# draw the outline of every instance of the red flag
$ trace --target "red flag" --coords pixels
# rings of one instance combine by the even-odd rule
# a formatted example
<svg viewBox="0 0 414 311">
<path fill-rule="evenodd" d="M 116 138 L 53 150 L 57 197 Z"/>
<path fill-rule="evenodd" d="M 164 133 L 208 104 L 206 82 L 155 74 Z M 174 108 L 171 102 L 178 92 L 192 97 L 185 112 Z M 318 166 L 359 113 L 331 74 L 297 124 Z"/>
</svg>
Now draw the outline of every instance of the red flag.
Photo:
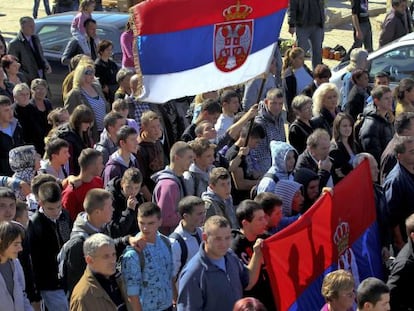
<svg viewBox="0 0 414 311">
<path fill-rule="evenodd" d="M 372 231 L 373 237 L 363 235 L 374 224 L 376 216 L 371 175 L 368 160 L 366 160 L 354 170 L 334 188 L 334 194 L 326 193 L 297 221 L 288 227 L 265 241 L 263 251 L 266 264 L 269 273 L 275 300 L 279 310 L 319 310 L 323 303 L 323 299 L 320 293 L 320 288 L 323 277 L 326 272 L 340 268 L 344 268 L 351 271 L 357 280 L 373 275 L 378 276 L 381 270 L 381 260 L 378 261 L 379 247 L 376 231 Z M 366 255 L 375 257 L 370 259 L 369 266 L 361 264 L 361 260 L 366 262 Z M 373 247 L 367 252 L 366 247 Z"/>
</svg>

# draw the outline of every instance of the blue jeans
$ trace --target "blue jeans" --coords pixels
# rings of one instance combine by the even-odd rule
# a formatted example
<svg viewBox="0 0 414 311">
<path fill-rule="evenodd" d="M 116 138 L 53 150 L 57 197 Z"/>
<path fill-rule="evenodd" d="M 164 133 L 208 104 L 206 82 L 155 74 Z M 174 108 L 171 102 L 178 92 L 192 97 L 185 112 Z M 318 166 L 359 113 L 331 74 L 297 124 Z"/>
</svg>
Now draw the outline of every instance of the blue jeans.
<svg viewBox="0 0 414 311">
<path fill-rule="evenodd" d="M 69 309 L 68 300 L 63 290 L 41 290 L 40 292 L 41 296 L 44 301 L 44 303 L 48 310 L 55 311 L 68 311 Z"/>
<path fill-rule="evenodd" d="M 324 29 L 318 25 L 312 25 L 310 26 L 300 27 L 296 27 L 296 33 L 298 44 L 298 46 L 302 48 L 306 53 L 311 47 L 312 53 L 312 66 L 314 70 L 317 65 L 322 63 L 322 45 L 324 37 Z"/>
<path fill-rule="evenodd" d="M 33 18 L 37 19 L 38 12 L 40 1 L 41 0 L 34 0 L 33 14 Z M 43 0 L 43 2 L 46 14 L 49 15 L 51 15 L 51 12 L 49 4 L 49 0 Z"/>
</svg>

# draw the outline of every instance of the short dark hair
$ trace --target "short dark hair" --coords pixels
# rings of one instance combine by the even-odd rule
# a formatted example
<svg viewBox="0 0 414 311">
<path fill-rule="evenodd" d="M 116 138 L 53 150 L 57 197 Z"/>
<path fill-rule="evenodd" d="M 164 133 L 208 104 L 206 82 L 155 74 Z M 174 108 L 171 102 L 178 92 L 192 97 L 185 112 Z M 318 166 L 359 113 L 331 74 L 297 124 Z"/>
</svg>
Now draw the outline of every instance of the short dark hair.
<svg viewBox="0 0 414 311">
<path fill-rule="evenodd" d="M 93 18 L 89 18 L 85 20 L 83 24 L 83 25 L 85 28 L 91 23 L 96 24 L 96 20 L 92 19 Z"/>
<path fill-rule="evenodd" d="M 414 112 L 403 112 L 396 116 L 394 123 L 394 127 L 395 131 L 398 135 L 401 135 L 404 131 L 409 129 L 411 124 L 410 121 L 410 120 L 414 118 Z"/>
<path fill-rule="evenodd" d="M 38 197 L 40 201 L 44 202 L 55 203 L 61 200 L 61 191 L 62 193 L 60 186 L 55 182 L 49 181 L 40 185 L 38 192 Z"/>
<path fill-rule="evenodd" d="M 386 72 L 384 71 L 380 71 L 375 74 L 375 78 L 382 78 L 384 77 L 388 79 L 388 80 L 390 79 L 390 75 Z"/>
<path fill-rule="evenodd" d="M 98 54 L 99 54 L 103 53 L 106 49 L 112 46 L 113 48 L 113 44 L 112 41 L 104 39 L 100 41 L 98 45 L 97 50 Z"/>
<path fill-rule="evenodd" d="M 6 96 L 2 95 L 0 95 L 0 105 L 9 106 L 12 104 L 10 98 Z"/>
<path fill-rule="evenodd" d="M 108 130 L 110 126 L 114 127 L 118 119 L 119 120 L 125 118 L 118 112 L 112 111 L 105 116 L 103 121 L 104 127 L 107 131 Z"/>
<path fill-rule="evenodd" d="M 216 226 L 214 227 L 223 228 L 230 228 L 230 224 L 228 220 L 223 216 L 217 215 L 213 215 L 206 220 L 203 228 L 204 232 L 207 236 L 210 234 L 211 227 Z"/>
<path fill-rule="evenodd" d="M 374 277 L 369 277 L 361 282 L 357 289 L 357 301 L 358 309 L 361 310 L 363 309 L 365 303 L 371 303 L 375 306 L 377 302 L 381 300 L 381 296 L 384 294 L 389 294 L 390 290 L 386 284 L 382 281 Z"/>
<path fill-rule="evenodd" d="M 222 111 L 221 106 L 217 100 L 212 99 L 208 99 L 204 101 L 203 102 L 201 106 L 201 111 L 205 111 L 209 114 L 221 113 Z"/>
<path fill-rule="evenodd" d="M 21 225 L 14 221 L 3 221 L 1 222 L 0 223 L 0 254 L 3 254 L 12 243 L 20 236 L 23 241 L 24 237 L 25 233 L 23 228 Z"/>
<path fill-rule="evenodd" d="M 275 206 L 280 207 L 282 207 L 283 202 L 282 201 L 276 194 L 269 192 L 262 192 L 257 195 L 254 199 L 257 203 L 261 205 L 266 215 L 271 215 L 275 207 Z"/>
<path fill-rule="evenodd" d="M 9 188 L 5 187 L 0 187 L 0 199 L 3 198 L 8 198 L 14 200 L 16 200 L 16 196 L 14 192 Z"/>
<path fill-rule="evenodd" d="M 188 150 L 192 150 L 190 144 L 186 142 L 180 141 L 176 141 L 172 146 L 170 150 L 170 162 L 174 162 L 174 160 L 175 156 L 182 157 Z"/>
<path fill-rule="evenodd" d="M 131 127 L 127 125 L 123 125 L 118 131 L 116 135 L 116 142 L 118 146 L 120 146 L 120 142 L 123 141 L 125 142 L 128 138 L 129 136 L 133 135 L 137 135 L 137 133 L 136 129 Z"/>
<path fill-rule="evenodd" d="M 245 220 L 249 222 L 253 221 L 254 212 L 258 210 L 263 210 L 263 207 L 257 202 L 253 200 L 247 199 L 248 200 L 243 200 L 239 205 L 236 210 L 236 217 L 241 228 L 242 226 L 242 221 Z"/>
<path fill-rule="evenodd" d="M 51 161 L 53 153 L 54 154 L 58 154 L 62 148 L 69 148 L 69 144 L 66 140 L 59 138 L 55 138 L 48 141 L 45 146 L 45 150 L 46 158 Z"/>
<path fill-rule="evenodd" d="M 266 137 L 266 133 L 262 125 L 259 124 L 255 122 L 251 128 L 250 133 L 250 137 L 263 139 Z M 244 126 L 243 127 L 240 133 L 240 137 L 243 138 L 247 138 L 249 132 L 250 126 L 250 124 L 249 123 Z"/>
<path fill-rule="evenodd" d="M 181 217 L 183 217 L 184 214 L 190 214 L 192 213 L 195 206 L 203 205 L 204 207 L 204 202 L 200 197 L 194 196 L 186 196 L 179 201 L 178 206 L 178 211 Z"/>
<path fill-rule="evenodd" d="M 143 177 L 139 169 L 137 168 L 131 167 L 126 170 L 122 176 L 121 181 L 121 183 L 128 183 L 141 184 L 143 180 Z"/>
<path fill-rule="evenodd" d="M 33 194 L 37 199 L 38 197 L 39 189 L 41 185 L 47 182 L 55 182 L 57 181 L 56 177 L 50 174 L 38 174 L 40 175 L 36 175 L 31 182 L 31 190 Z"/>
<path fill-rule="evenodd" d="M 330 69 L 327 65 L 323 64 L 318 64 L 315 68 L 313 73 L 313 77 L 316 78 L 322 79 L 325 78 L 330 78 L 332 74 Z"/>
<path fill-rule="evenodd" d="M 160 207 L 156 204 L 152 202 L 145 202 L 138 207 L 138 217 L 144 217 L 157 216 L 158 219 L 161 219 L 161 211 Z"/>
<path fill-rule="evenodd" d="M 96 160 L 100 157 L 102 157 L 102 153 L 99 151 L 92 148 L 86 148 L 82 150 L 78 159 L 78 163 L 81 169 L 85 170 L 86 169 L 90 166 L 95 163 Z"/>
<path fill-rule="evenodd" d="M 229 101 L 233 98 L 238 98 L 239 100 L 239 96 L 237 92 L 233 90 L 226 90 L 221 94 L 220 99 L 221 104 L 223 104 L 225 102 L 231 102 Z"/>
</svg>

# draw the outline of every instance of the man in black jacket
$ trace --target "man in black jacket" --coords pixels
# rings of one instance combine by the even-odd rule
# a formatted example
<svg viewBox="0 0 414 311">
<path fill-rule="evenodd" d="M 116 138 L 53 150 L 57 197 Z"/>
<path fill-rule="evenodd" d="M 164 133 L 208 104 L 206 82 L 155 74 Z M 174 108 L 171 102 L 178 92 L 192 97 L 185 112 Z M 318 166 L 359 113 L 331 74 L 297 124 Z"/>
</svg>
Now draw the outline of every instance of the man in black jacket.
<svg viewBox="0 0 414 311">
<path fill-rule="evenodd" d="M 413 248 L 414 234 L 414 214 L 411 214 L 405 222 L 407 233 L 409 239 L 398 255 L 393 263 L 387 284 L 390 289 L 390 298 L 391 310 L 414 310 L 414 298 L 412 294 L 412 280 L 414 276 L 414 252 Z"/>
<path fill-rule="evenodd" d="M 58 267 L 57 256 L 62 246 L 69 238 L 71 224 L 68 211 L 62 210 L 61 199 L 61 187 L 55 182 L 46 182 L 39 187 L 38 196 L 39 209 L 33 216 L 28 228 L 28 236 L 31 249 L 31 257 L 33 265 L 34 279 L 37 287 L 48 310 L 67 311 L 69 307 L 62 283 L 59 279 L 58 274 Z"/>
</svg>

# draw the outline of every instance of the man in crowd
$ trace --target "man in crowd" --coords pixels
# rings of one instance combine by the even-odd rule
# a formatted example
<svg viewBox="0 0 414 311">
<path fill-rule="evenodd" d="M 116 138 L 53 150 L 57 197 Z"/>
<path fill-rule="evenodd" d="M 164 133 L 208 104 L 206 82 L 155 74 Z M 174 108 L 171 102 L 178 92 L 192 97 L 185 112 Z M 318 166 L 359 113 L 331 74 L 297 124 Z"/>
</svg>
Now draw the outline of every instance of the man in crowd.
<svg viewBox="0 0 414 311">
<path fill-rule="evenodd" d="M 13 55 L 19 59 L 21 65 L 20 70 L 23 74 L 26 82 L 30 85 L 31 81 L 37 78 L 45 79 L 45 73 L 51 73 L 52 69 L 43 54 L 43 50 L 39 38 L 35 33 L 35 24 L 33 18 L 26 16 L 20 18 L 20 30 L 16 37 L 9 43 L 9 54 Z"/>
<path fill-rule="evenodd" d="M 373 277 L 369 277 L 361 282 L 357 290 L 357 299 L 358 311 L 366 311 L 370 310 L 383 311 L 390 311 L 390 291 L 386 284 L 382 281 L 378 279 Z M 396 308 L 392 310 L 397 310 Z"/>
<path fill-rule="evenodd" d="M 114 241 L 109 237 L 101 233 L 97 233 L 87 238 L 83 246 L 83 250 L 84 256 L 87 266 L 83 275 L 78 283 L 75 287 L 70 300 L 70 311 L 93 310 L 110 311 L 112 310 L 125 311 L 129 310 L 129 303 L 124 288 L 123 282 L 120 273 L 116 273 L 116 259 L 117 259 Z"/>
<path fill-rule="evenodd" d="M 184 268 L 180 275 L 177 308 L 178 311 L 206 310 L 225 311 L 232 310 L 235 302 L 243 296 L 243 290 L 250 290 L 257 281 L 260 271 L 260 266 L 262 259 L 261 246 L 262 240 L 258 238 L 253 247 L 253 253 L 248 267 L 244 266 L 234 252 L 229 250 L 232 240 L 231 229 L 228 221 L 223 216 L 213 216 L 205 221 L 203 236 L 203 242 L 199 251 Z M 200 284 L 205 284 L 205 286 L 200 287 Z"/>
</svg>

